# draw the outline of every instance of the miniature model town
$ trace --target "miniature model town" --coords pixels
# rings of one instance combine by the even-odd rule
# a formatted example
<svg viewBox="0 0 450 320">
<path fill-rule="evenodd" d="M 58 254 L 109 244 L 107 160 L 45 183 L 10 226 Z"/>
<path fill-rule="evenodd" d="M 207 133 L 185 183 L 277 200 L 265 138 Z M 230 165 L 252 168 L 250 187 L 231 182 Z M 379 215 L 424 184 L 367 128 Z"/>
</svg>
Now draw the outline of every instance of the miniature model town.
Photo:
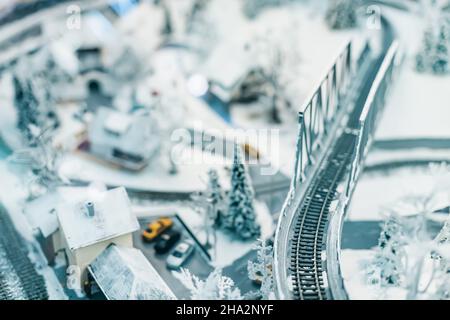
<svg viewBox="0 0 450 320">
<path fill-rule="evenodd" d="M 0 300 L 243 300 L 450 299 L 450 0 L 84 0 L 4 0 L 0 6 Z"/>
</svg>

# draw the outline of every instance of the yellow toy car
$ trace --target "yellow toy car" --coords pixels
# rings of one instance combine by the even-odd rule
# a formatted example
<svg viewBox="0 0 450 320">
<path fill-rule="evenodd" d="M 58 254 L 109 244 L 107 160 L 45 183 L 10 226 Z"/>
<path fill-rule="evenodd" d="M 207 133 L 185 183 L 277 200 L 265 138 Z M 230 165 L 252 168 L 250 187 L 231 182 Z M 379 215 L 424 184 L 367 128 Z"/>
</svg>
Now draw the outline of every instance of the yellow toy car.
<svg viewBox="0 0 450 320">
<path fill-rule="evenodd" d="M 158 237 L 165 231 L 169 229 L 173 226 L 173 222 L 171 218 L 166 217 L 162 217 L 148 224 L 146 229 L 142 232 L 142 236 L 145 241 L 150 242 L 154 240 Z"/>
<path fill-rule="evenodd" d="M 261 155 L 258 149 L 257 149 L 248 143 L 246 143 L 242 145 L 243 148 L 245 153 L 249 156 L 255 159 L 260 160 L 261 156 Z"/>
</svg>

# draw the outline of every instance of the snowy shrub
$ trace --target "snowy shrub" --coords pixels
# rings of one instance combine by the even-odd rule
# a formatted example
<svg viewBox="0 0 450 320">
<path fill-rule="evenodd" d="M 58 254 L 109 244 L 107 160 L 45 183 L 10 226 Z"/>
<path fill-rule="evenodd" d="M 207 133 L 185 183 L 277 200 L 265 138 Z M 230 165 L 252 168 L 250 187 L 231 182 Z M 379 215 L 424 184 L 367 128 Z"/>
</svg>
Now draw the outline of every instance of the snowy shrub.
<svg viewBox="0 0 450 320">
<path fill-rule="evenodd" d="M 330 0 L 330 2 L 326 14 L 325 18 L 327 23 L 330 28 L 339 30 L 340 29 L 347 29 L 355 27 L 357 24 L 356 5 L 354 0 Z"/>
<path fill-rule="evenodd" d="M 190 291 L 190 299 L 195 300 L 242 300 L 243 298 L 239 289 L 234 285 L 234 281 L 230 278 L 222 275 L 222 269 L 215 269 L 204 281 L 192 274 L 188 269 L 181 268 L 180 272 L 173 272 L 173 274 L 183 285 L 186 288 Z"/>
<path fill-rule="evenodd" d="M 253 294 L 253 298 L 259 298 L 265 300 L 274 299 L 274 290 L 273 267 L 273 247 L 263 240 L 258 239 L 256 244 L 254 248 L 257 252 L 257 257 L 256 261 L 248 261 L 247 267 L 249 278 L 254 281 L 258 281 L 261 282 L 261 286 L 259 290 Z"/>
</svg>

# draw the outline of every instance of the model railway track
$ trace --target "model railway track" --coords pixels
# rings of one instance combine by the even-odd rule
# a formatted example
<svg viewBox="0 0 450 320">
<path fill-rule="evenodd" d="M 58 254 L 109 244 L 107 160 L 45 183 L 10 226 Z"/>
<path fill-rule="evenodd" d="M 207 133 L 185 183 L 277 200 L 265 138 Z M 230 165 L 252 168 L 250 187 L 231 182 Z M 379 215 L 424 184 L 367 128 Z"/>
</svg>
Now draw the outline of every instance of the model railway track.
<svg viewBox="0 0 450 320">
<path fill-rule="evenodd" d="M 337 185 L 342 179 L 350 160 L 356 140 L 356 136 L 349 134 L 344 134 L 338 141 L 334 152 L 330 154 L 325 166 L 319 175 L 317 181 L 309 190 L 302 205 L 299 209 L 295 223 L 293 240 L 291 250 L 291 268 L 293 283 L 293 291 L 295 299 L 308 300 L 323 300 L 327 299 L 326 289 L 323 278 L 322 253 L 324 242 L 324 236 L 328 220 L 329 210 L 331 203 L 334 199 L 336 192 Z"/>
<path fill-rule="evenodd" d="M 5 209 L 0 204 L 0 300 L 15 300 L 19 299 L 38 300 L 48 299 L 48 295 L 44 279 L 36 270 L 34 265 L 28 256 L 28 248 L 24 240 L 14 227 L 13 223 Z"/>
</svg>

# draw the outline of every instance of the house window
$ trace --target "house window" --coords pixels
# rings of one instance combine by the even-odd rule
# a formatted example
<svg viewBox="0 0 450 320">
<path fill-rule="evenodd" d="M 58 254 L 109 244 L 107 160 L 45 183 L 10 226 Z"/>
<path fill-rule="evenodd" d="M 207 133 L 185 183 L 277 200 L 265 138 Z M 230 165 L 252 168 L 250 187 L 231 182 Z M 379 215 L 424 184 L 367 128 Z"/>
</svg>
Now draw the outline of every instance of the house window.
<svg viewBox="0 0 450 320">
<path fill-rule="evenodd" d="M 143 157 L 124 152 L 118 149 L 113 149 L 113 157 L 117 158 L 118 159 L 130 162 L 137 163 L 143 162 Z"/>
<path fill-rule="evenodd" d="M 89 80 L 88 87 L 89 93 L 92 95 L 100 94 L 101 90 L 101 86 L 99 82 L 96 80 L 91 80 L 90 82 Z"/>
</svg>

